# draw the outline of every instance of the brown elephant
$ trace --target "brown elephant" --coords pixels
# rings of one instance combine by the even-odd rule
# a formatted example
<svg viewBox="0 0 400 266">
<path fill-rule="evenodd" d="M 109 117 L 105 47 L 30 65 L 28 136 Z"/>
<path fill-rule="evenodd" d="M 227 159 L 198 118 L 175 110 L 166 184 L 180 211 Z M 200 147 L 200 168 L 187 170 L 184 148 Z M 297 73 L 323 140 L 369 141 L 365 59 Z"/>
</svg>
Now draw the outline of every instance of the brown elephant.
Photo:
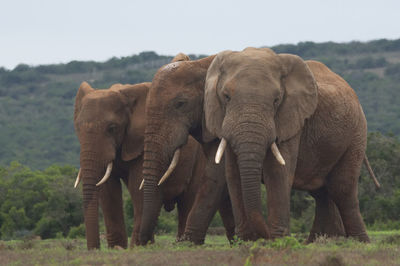
<svg viewBox="0 0 400 266">
<path fill-rule="evenodd" d="M 146 105 L 146 123 L 143 172 L 144 182 L 144 209 L 140 231 L 140 244 L 147 244 L 151 237 L 157 222 L 157 218 L 159 214 L 161 198 L 160 189 L 163 189 L 163 185 L 159 186 L 160 178 L 183 145 L 187 142 L 189 133 L 199 141 L 201 141 L 202 99 L 202 93 L 197 90 L 202 90 L 208 66 L 213 58 L 207 58 L 196 61 L 182 71 L 175 72 L 177 66 L 191 62 L 185 54 L 178 54 L 171 63 L 161 68 L 153 79 Z M 205 168 L 205 178 L 195 200 L 195 204 L 190 213 L 187 220 L 184 239 L 200 244 L 204 242 L 208 226 L 218 208 L 226 229 L 228 239 L 232 239 L 234 232 L 234 221 L 224 176 L 224 167 L 213 163 L 213 157 L 218 146 L 217 140 L 215 143 L 202 145 L 203 150 L 207 157 Z M 168 76 L 174 72 L 177 76 Z"/>
<path fill-rule="evenodd" d="M 127 247 L 127 239 L 124 221 L 122 195 L 120 179 L 124 182 L 130 193 L 134 210 L 134 226 L 132 235 L 131 246 L 139 244 L 139 232 L 143 207 L 143 192 L 139 191 L 139 186 L 142 180 L 142 173 L 145 119 L 145 104 L 150 83 L 144 83 L 133 85 L 125 85 L 117 84 L 106 90 L 95 90 L 85 81 L 80 87 L 76 97 L 74 119 L 75 130 L 81 145 L 80 160 L 80 170 L 75 186 L 83 179 L 83 198 L 87 245 L 88 249 L 99 248 L 98 207 L 99 202 L 102 209 L 106 227 L 108 246 L 112 247 L 116 246 Z M 204 174 L 205 157 L 198 143 L 192 137 L 182 149 L 181 154 L 181 159 L 168 180 L 164 184 L 162 190 L 162 202 L 166 211 L 171 211 L 177 202 L 179 220 L 178 231 L 178 237 L 182 236 L 187 216 L 194 203 L 195 196 L 200 186 L 203 182 Z M 226 212 L 229 216 L 229 207 Z"/>
<path fill-rule="evenodd" d="M 244 208 L 247 221 L 254 228 L 255 237 L 274 238 L 289 234 L 289 225 L 290 193 L 291 188 L 309 191 L 317 200 L 316 216 L 309 240 L 313 240 L 318 230 L 331 232 L 341 228 L 341 224 L 337 218 L 332 225 L 327 217 L 341 217 L 346 235 L 368 243 L 369 239 L 360 212 L 357 194 L 358 180 L 362 163 L 367 160 L 365 154 L 367 135 L 367 126 L 364 114 L 355 92 L 344 80 L 320 62 L 312 61 L 304 61 L 298 56 L 287 54 L 276 54 L 270 49 L 248 48 L 240 52 L 225 51 L 216 56 L 208 70 L 205 88 L 204 106 L 206 127 L 211 136 L 221 138 L 221 144 L 216 161 L 220 158 L 226 145 L 226 164 L 230 169 L 230 180 L 236 188 L 237 195 L 230 196 L 241 198 L 242 205 L 233 208 Z M 260 179 L 263 179 L 267 190 L 268 227 L 261 213 Z"/>
<path fill-rule="evenodd" d="M 211 56 L 191 62 L 187 56 L 180 55 L 180 61 L 168 64 L 159 69 L 153 79 L 148 98 L 146 109 L 147 121 L 145 141 L 145 162 L 143 171 L 146 182 L 145 190 L 149 193 L 147 197 L 149 209 L 153 209 L 151 200 L 157 198 L 152 196 L 157 187 L 158 180 L 167 167 L 174 153 L 187 141 L 188 135 L 195 137 L 202 145 L 208 160 L 207 170 L 212 182 L 204 184 L 203 191 L 207 191 L 207 197 L 198 198 L 202 209 L 193 210 L 189 216 L 186 226 L 184 238 L 197 243 L 203 243 L 206 231 L 203 220 L 209 221 L 212 216 L 209 211 L 217 207 L 216 201 L 225 190 L 226 184 L 224 173 L 223 161 L 218 165 L 214 164 L 214 157 L 218 144 L 216 137 L 206 130 L 204 123 L 203 103 L 205 82 L 207 71 L 215 56 Z M 312 193 L 317 203 L 316 215 L 311 234 L 344 235 L 344 230 L 340 216 L 333 202 L 323 193 Z M 228 193 L 235 196 L 231 198 L 235 220 L 236 233 L 240 238 L 245 240 L 252 239 L 257 236 L 248 225 L 241 197 L 241 188 L 237 184 L 238 179 L 228 181 Z M 151 236 L 152 229 L 142 227 L 140 234 L 141 242 L 146 243 Z M 227 177 L 232 176 L 232 167 L 226 167 Z"/>
</svg>

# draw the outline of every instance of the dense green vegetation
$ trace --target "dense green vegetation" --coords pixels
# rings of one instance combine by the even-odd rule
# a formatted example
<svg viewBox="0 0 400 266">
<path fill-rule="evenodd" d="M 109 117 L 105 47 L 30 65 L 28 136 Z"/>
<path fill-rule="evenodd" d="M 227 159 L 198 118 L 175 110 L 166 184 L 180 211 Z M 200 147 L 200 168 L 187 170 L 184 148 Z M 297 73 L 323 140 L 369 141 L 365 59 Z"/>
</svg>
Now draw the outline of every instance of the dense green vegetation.
<svg viewBox="0 0 400 266">
<path fill-rule="evenodd" d="M 72 119 L 74 98 L 81 81 L 88 81 L 95 88 L 106 88 L 115 83 L 133 83 L 149 81 L 160 66 L 169 62 L 172 56 L 160 56 L 153 52 L 144 52 L 138 55 L 120 58 L 113 58 L 103 63 L 73 61 L 67 64 L 32 66 L 21 64 L 11 71 L 0 67 L 0 239 L 11 239 L 34 235 L 39 235 L 43 238 L 80 236 L 84 233 L 81 192 L 73 189 L 73 183 L 76 176 L 79 159 L 79 144 L 75 136 Z M 280 45 L 272 48 L 277 51 L 297 54 L 304 58 L 322 61 L 347 80 L 357 93 L 366 114 L 370 131 L 375 132 L 369 134 L 367 153 L 373 168 L 382 185 L 381 189 L 377 191 L 364 168 L 360 182 L 359 191 L 360 207 L 364 218 L 369 228 L 376 229 L 400 229 L 400 143 L 400 40 L 379 40 L 366 43 L 355 42 L 343 44 L 306 42 L 295 45 Z M 308 232 L 313 220 L 314 208 L 314 201 L 306 192 L 292 192 L 292 232 Z M 176 217 L 175 212 L 162 214 L 157 231 L 162 232 L 171 232 L 176 230 Z M 124 198 L 128 231 L 131 231 L 133 212 L 129 197 L 126 192 Z M 212 222 L 212 226 L 222 226 L 221 220 L 218 215 Z M 202 56 L 189 55 L 193 60 Z M 67 165 L 73 166 L 54 166 L 54 164 Z"/>
<path fill-rule="evenodd" d="M 43 238 L 68 237 L 74 238 L 84 235 L 82 208 L 82 199 L 80 189 L 73 189 L 73 185 L 77 172 L 76 168 L 69 166 L 52 166 L 42 171 L 32 170 L 13 161 L 9 166 L 0 167 L 0 239 L 10 239 L 21 238 L 32 235 L 38 235 Z M 369 133 L 368 152 L 369 159 L 382 185 L 382 189 L 376 189 L 367 172 L 364 168 L 359 182 L 359 195 L 361 212 L 368 227 L 375 230 L 400 229 L 400 164 L 400 141 L 392 136 L 385 136 L 378 133 Z M 315 202 L 306 192 L 293 191 L 291 202 L 291 228 L 293 233 L 304 233 L 309 232 L 313 219 Z M 165 233 L 176 232 L 177 228 L 176 209 L 170 213 L 163 211 L 156 229 L 158 233 Z M 133 210 L 128 193 L 124 193 L 125 215 L 127 229 L 130 235 L 133 223 Z M 222 222 L 218 214 L 212 222 L 211 227 L 222 227 Z M 104 225 L 101 221 L 101 232 L 105 232 Z M 263 200 L 263 210 L 266 210 L 266 201 Z M 265 188 L 263 196 L 265 200 Z"/>
<path fill-rule="evenodd" d="M 33 66 L 21 64 L 10 71 L 0 67 L 0 165 L 6 165 L 15 160 L 34 169 L 43 169 L 55 163 L 69 164 L 78 166 L 79 145 L 74 132 L 72 119 L 74 98 L 81 81 L 87 81 L 97 88 L 106 88 L 115 83 L 134 83 L 146 81 L 151 81 L 153 75 L 160 66 L 169 62 L 172 57 L 168 56 L 160 56 L 153 52 L 144 52 L 137 55 L 119 58 L 114 58 L 102 63 L 91 61 L 87 62 L 73 61 L 66 64 Z M 341 44 L 337 43 L 318 43 L 306 42 L 295 45 L 280 45 L 271 48 L 280 53 L 292 53 L 297 54 L 306 59 L 315 59 L 323 62 L 345 78 L 357 92 L 367 117 L 370 131 L 391 132 L 398 136 L 400 132 L 400 57 L 400 40 L 388 40 L 384 39 L 365 43 L 355 42 Z M 199 56 L 190 55 L 193 60 Z"/>
<path fill-rule="evenodd" d="M 3 239 L 11 239 L 20 238 L 35 234 L 39 235 L 43 238 L 49 238 L 56 237 L 56 235 L 65 236 L 72 231 L 76 231 L 75 227 L 80 225 L 83 221 L 82 212 L 82 200 L 81 193 L 73 188 L 73 176 L 77 173 L 74 167 L 67 166 L 63 167 L 53 166 L 41 171 L 33 171 L 13 161 L 8 167 L 0 167 L 0 237 Z"/>
</svg>

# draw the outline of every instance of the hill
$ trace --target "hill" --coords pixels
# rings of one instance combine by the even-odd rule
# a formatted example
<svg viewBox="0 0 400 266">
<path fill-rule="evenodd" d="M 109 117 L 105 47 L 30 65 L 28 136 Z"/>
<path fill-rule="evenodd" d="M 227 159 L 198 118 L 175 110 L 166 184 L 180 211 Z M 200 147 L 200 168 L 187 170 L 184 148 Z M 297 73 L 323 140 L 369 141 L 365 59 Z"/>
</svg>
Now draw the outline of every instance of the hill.
<svg viewBox="0 0 400 266">
<path fill-rule="evenodd" d="M 89 81 L 94 88 L 106 88 L 115 83 L 136 83 L 151 80 L 156 70 L 171 60 L 173 56 L 162 56 L 152 52 L 144 52 L 137 55 L 119 58 L 112 58 L 105 62 L 89 62 L 73 61 L 66 64 L 32 66 L 21 64 L 10 71 L 0 67 L 0 165 L 8 165 L 10 161 L 16 160 L 35 169 L 43 169 L 52 164 L 71 164 L 77 166 L 79 162 L 79 144 L 75 135 L 72 122 L 74 98 L 81 81 Z M 295 45 L 279 45 L 271 48 L 280 53 L 290 53 L 297 54 L 305 59 L 312 59 L 322 61 L 347 80 L 359 96 L 368 120 L 369 130 L 400 135 L 400 65 L 400 40 L 387 40 L 383 39 L 364 43 L 359 42 L 343 43 L 320 43 L 306 42 Z M 202 56 L 190 55 L 193 60 Z"/>
</svg>

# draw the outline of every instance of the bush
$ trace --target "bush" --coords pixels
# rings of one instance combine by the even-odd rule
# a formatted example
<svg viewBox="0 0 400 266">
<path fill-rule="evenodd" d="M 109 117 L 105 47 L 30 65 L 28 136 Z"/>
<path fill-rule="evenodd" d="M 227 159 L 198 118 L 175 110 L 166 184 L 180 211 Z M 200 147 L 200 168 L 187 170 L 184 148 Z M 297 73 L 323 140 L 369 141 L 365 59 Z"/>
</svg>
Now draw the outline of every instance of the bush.
<svg viewBox="0 0 400 266">
<path fill-rule="evenodd" d="M 85 228 L 85 224 L 83 223 L 78 226 L 71 227 L 71 228 L 68 234 L 68 238 L 76 239 L 77 238 L 85 238 L 86 231 Z"/>
<path fill-rule="evenodd" d="M 83 222 L 82 207 L 82 197 L 78 190 L 73 189 L 74 177 L 77 171 L 74 167 L 58 167 L 54 166 L 42 171 L 32 171 L 18 163 L 13 162 L 8 168 L 0 168 L 0 235 L 2 239 L 20 238 L 33 233 L 41 236 L 41 238 L 51 238 L 56 237 L 59 232 L 63 237 L 70 231 L 70 227 L 77 226 Z"/>
<path fill-rule="evenodd" d="M 155 231 L 157 234 L 164 233 L 169 233 L 176 232 L 177 230 L 177 215 L 176 208 L 175 210 L 169 213 L 162 211 L 158 219 L 158 221 Z"/>
<path fill-rule="evenodd" d="M 3 222 L 0 230 L 2 238 L 6 239 L 10 239 L 15 237 L 19 237 L 16 235 L 22 230 L 23 230 L 28 227 L 29 223 L 29 220 L 27 216 L 26 218 L 25 210 L 22 208 L 17 209 L 15 206 L 12 206 L 8 213 L 4 213 L 2 214 L 3 218 Z"/>
<path fill-rule="evenodd" d="M 35 234 L 40 236 L 42 239 L 55 238 L 60 230 L 61 229 L 59 225 L 56 220 L 50 219 L 52 218 L 43 217 L 36 225 L 34 230 Z"/>
</svg>

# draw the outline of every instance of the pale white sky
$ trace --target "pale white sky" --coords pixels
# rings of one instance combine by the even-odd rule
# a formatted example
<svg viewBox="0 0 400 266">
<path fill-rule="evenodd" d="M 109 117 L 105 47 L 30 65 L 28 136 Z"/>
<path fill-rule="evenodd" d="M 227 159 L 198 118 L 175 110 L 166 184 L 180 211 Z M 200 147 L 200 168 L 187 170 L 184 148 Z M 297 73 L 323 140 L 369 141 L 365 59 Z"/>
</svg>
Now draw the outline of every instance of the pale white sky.
<svg viewBox="0 0 400 266">
<path fill-rule="evenodd" d="M 347 42 L 354 40 L 365 41 L 383 38 L 392 39 L 400 39 L 400 0 L 278 0 L 272 1 L 200 0 L 196 1 L 168 0 L 161 1 L 145 0 L 140 1 L 130 0 L 0 0 L 0 66 L 11 69 L 20 63 L 34 65 L 67 62 L 74 60 L 87 60 L 104 61 L 114 56 L 127 56 L 146 51 L 153 51 L 165 55 L 174 55 L 179 52 L 199 54 L 212 54 L 226 49 L 240 50 L 248 46 L 271 46 L 283 43 L 297 43 L 303 41 L 326 42 L 324 41 Z"/>
</svg>

